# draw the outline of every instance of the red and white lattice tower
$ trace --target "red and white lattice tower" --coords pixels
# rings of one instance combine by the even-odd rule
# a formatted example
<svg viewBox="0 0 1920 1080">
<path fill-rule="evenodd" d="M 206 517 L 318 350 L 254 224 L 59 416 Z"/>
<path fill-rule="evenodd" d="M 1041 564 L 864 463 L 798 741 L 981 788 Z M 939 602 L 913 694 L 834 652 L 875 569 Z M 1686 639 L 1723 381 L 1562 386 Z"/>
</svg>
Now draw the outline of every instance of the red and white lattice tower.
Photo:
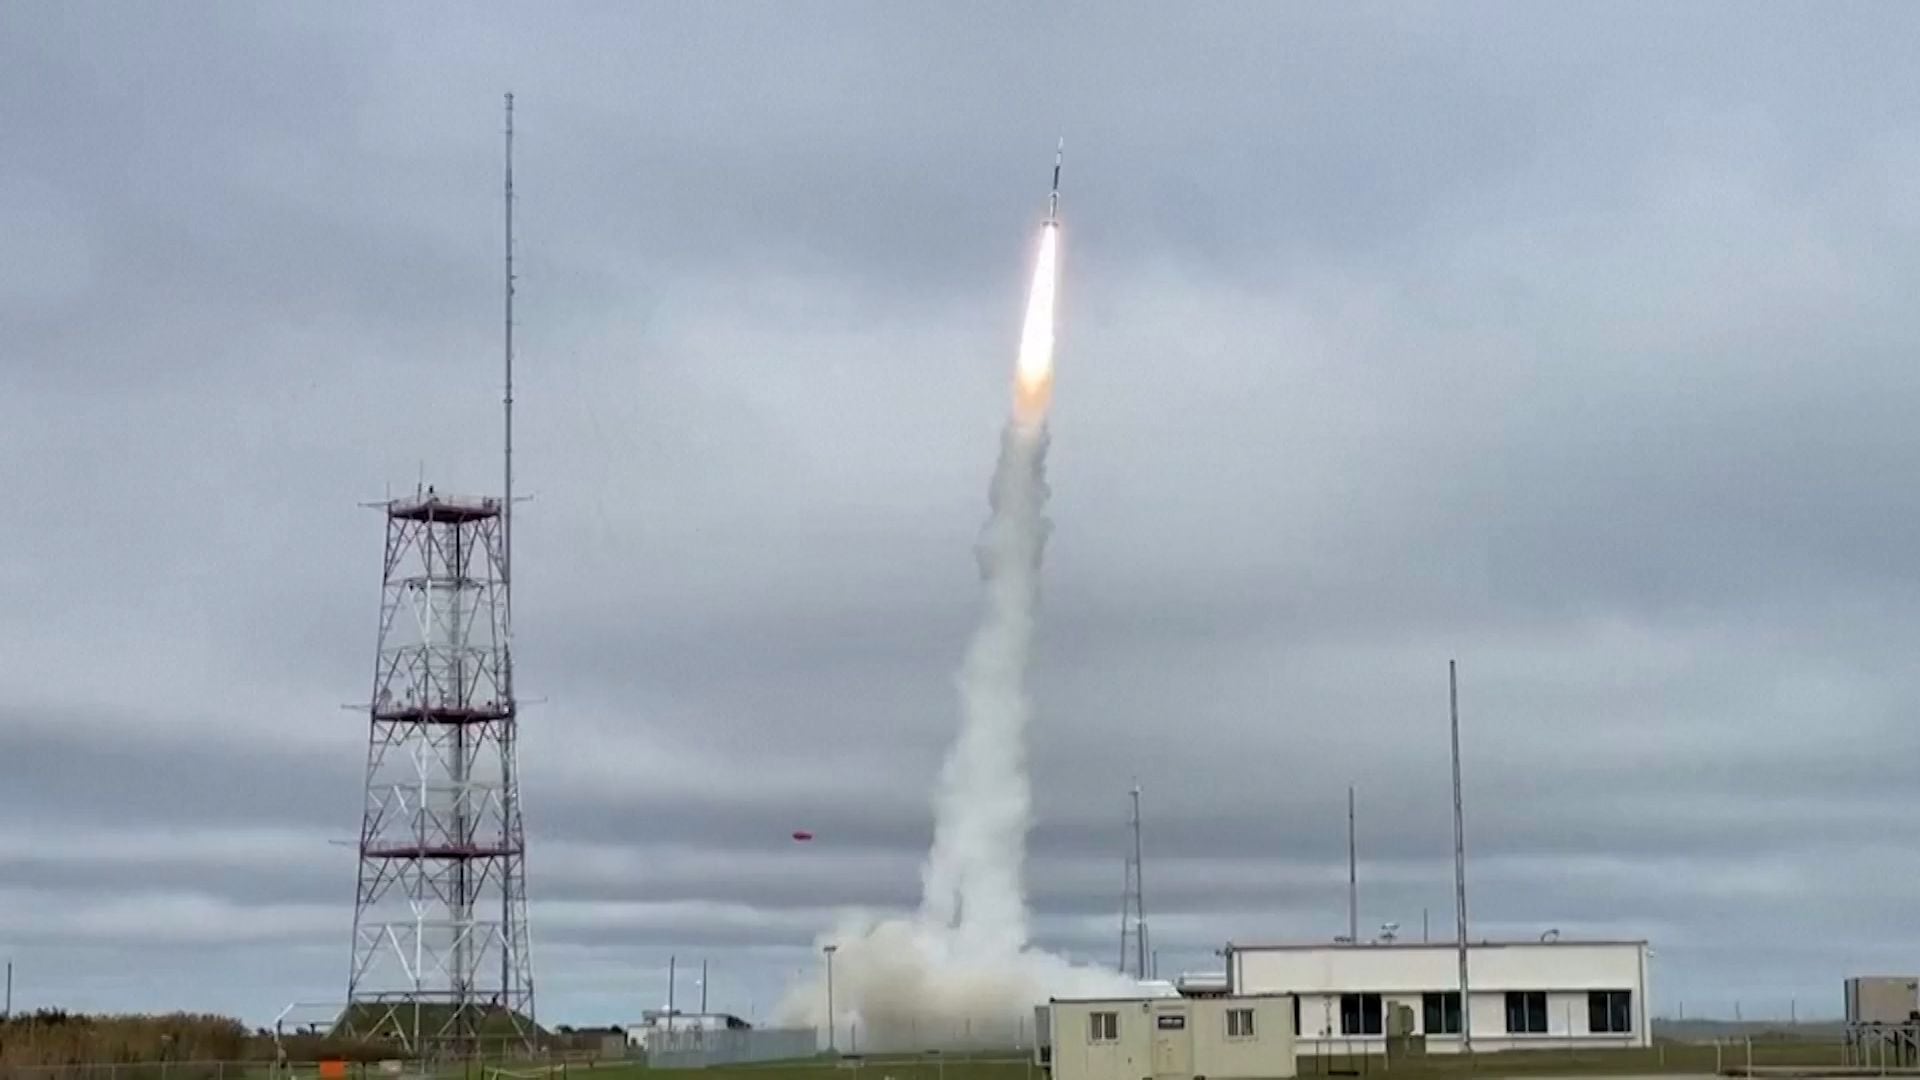
<svg viewBox="0 0 1920 1080">
<path fill-rule="evenodd" d="M 337 1028 L 346 1034 L 395 1040 L 420 1057 L 531 1049 L 537 1036 L 525 878 L 525 845 L 516 763 L 517 716 L 511 647 L 514 305 L 513 222 L 513 95 L 506 95 L 504 489 L 501 499 L 453 499 L 428 490 L 385 503 L 386 534 L 379 636 L 373 685 L 348 1002 Z"/>
<path fill-rule="evenodd" d="M 509 636 L 503 504 L 497 499 L 454 499 L 429 491 L 383 505 L 387 524 L 378 653 L 374 677 L 347 1019 L 355 1034 L 394 1038 L 419 1055 L 449 1055 L 530 1043 L 535 1032 L 524 873 L 525 844 L 515 765 L 516 721 Z"/>
</svg>

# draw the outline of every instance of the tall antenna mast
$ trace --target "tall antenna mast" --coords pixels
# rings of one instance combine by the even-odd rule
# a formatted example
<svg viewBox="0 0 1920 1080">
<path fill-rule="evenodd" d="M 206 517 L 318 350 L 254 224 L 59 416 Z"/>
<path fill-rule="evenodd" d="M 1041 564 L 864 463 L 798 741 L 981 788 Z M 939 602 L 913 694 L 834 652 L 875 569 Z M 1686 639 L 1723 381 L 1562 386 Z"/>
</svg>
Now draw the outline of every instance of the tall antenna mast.
<svg viewBox="0 0 1920 1080">
<path fill-rule="evenodd" d="M 1128 942 L 1131 937 L 1134 947 L 1134 974 L 1140 981 L 1150 978 L 1148 932 L 1144 909 L 1142 875 L 1143 856 L 1141 814 L 1141 789 L 1136 782 L 1130 793 L 1131 803 L 1130 825 L 1132 836 L 1132 849 L 1126 861 L 1125 887 L 1123 891 L 1119 969 L 1124 976 L 1128 969 Z"/>
<path fill-rule="evenodd" d="M 1348 797 L 1348 823 L 1349 887 L 1348 904 L 1349 912 L 1349 927 L 1348 944 L 1357 945 L 1358 924 L 1357 903 L 1357 855 L 1356 834 L 1355 789 L 1349 784 Z"/>
<path fill-rule="evenodd" d="M 511 627 L 511 581 L 513 482 L 513 388 L 515 278 L 514 269 L 513 116 L 514 96 L 509 91 L 505 96 L 505 167 L 504 171 L 505 215 L 504 370 L 503 418 L 504 424 L 504 463 L 502 527 L 503 567 L 506 609 Z"/>
<path fill-rule="evenodd" d="M 1469 1054 L 1472 1049 L 1469 995 L 1468 932 L 1464 851 L 1464 831 L 1456 663 L 1450 659 L 1449 666 L 1452 784 L 1457 935 L 1457 957 L 1460 988 L 1462 1049 Z"/>
<path fill-rule="evenodd" d="M 520 970 L 527 1010 L 531 1016 L 533 996 L 529 944 L 525 939 L 524 846 L 519 813 L 517 771 L 517 707 L 513 679 L 512 651 L 513 623 L 512 619 L 513 409 L 514 317 L 515 282 L 514 263 L 513 118 L 514 94 L 504 94 L 504 297 L 503 338 L 504 368 L 503 391 L 503 496 L 501 512 L 501 587 L 504 630 L 500 647 L 505 662 L 501 676 L 503 695 L 513 714 L 504 728 L 503 778 L 502 791 L 504 815 L 520 848 L 520 860 L 507 865 L 503 878 L 501 923 L 506 941 L 501 956 L 501 985 L 512 990 L 517 966 Z"/>
</svg>

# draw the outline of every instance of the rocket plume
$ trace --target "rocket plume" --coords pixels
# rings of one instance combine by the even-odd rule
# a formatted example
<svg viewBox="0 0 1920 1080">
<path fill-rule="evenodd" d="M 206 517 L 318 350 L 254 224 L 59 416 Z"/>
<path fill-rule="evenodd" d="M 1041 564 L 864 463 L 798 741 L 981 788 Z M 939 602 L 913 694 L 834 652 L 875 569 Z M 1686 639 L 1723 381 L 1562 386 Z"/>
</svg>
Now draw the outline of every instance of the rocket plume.
<svg viewBox="0 0 1920 1080">
<path fill-rule="evenodd" d="M 858 1031 L 859 1046 L 876 1050 L 1010 1042 L 1046 997 L 1130 993 L 1137 985 L 1107 969 L 1080 966 L 1029 947 L 1023 866 L 1032 809 L 1024 735 L 1032 712 L 1026 682 L 1038 604 L 1039 574 L 1047 531 L 1045 465 L 1052 380 L 1059 227 L 1051 215 L 1042 230 L 1020 347 L 1013 404 L 990 489 L 990 515 L 977 547 L 984 588 L 983 609 L 957 678 L 962 708 L 962 726 L 944 762 L 933 802 L 936 835 L 922 871 L 922 901 L 915 915 L 881 921 L 856 920 L 821 938 L 820 945 L 834 945 L 834 1017 L 828 1018 L 824 981 L 792 990 L 777 1013 L 779 1022 Z"/>
<path fill-rule="evenodd" d="M 1021 340 L 1016 375 L 1015 417 L 1029 424 L 1043 423 L 1050 401 L 1053 375 L 1054 321 L 1058 274 L 1057 259 L 1059 230 L 1056 223 L 1050 222 L 1043 227 Z"/>
<path fill-rule="evenodd" d="M 1013 418 L 1003 431 L 1001 451 L 990 488 L 990 518 L 976 547 L 985 591 L 983 610 L 958 678 L 964 722 L 943 766 L 935 802 L 935 840 L 923 873 L 922 917 L 953 929 L 966 947 L 1016 952 L 1026 945 L 1027 925 L 1022 871 L 1030 816 L 1030 793 L 1025 758 L 1025 731 L 1031 710 L 1025 683 L 1039 596 L 1039 572 L 1048 526 L 1045 516 L 1046 411 L 1051 391 L 1057 264 L 1057 227 L 1044 226 L 1020 344 Z"/>
</svg>

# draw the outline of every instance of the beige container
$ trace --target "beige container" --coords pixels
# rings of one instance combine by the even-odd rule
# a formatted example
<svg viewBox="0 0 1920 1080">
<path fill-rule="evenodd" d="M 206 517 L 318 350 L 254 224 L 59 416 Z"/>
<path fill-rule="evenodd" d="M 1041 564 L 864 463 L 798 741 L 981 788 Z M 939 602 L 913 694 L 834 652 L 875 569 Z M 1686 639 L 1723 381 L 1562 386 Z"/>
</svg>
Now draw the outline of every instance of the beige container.
<svg viewBox="0 0 1920 1080">
<path fill-rule="evenodd" d="M 1045 1029 L 1048 1044 L 1042 1054 L 1055 1080 L 1287 1080 L 1297 1075 L 1291 994 L 1236 997 L 1113 999 L 1057 999 L 1048 1003 Z"/>
</svg>

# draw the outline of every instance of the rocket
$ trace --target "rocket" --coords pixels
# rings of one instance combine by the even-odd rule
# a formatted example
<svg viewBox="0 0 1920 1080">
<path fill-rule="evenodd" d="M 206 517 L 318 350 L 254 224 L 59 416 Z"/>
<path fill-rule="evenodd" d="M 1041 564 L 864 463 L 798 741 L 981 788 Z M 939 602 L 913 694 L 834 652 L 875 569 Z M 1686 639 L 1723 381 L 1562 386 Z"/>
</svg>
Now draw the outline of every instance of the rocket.
<svg viewBox="0 0 1920 1080">
<path fill-rule="evenodd" d="M 1059 227 L 1058 208 L 1060 178 L 1064 148 L 1064 138 L 1062 137 L 1057 145 L 1056 152 L 1056 158 L 1053 170 L 1052 183 L 1047 217 L 1043 224 L 1055 228 Z"/>
<path fill-rule="evenodd" d="M 1041 226 L 1032 282 L 1020 344 L 1016 373 L 1016 418 L 1029 426 L 1044 422 L 1050 397 L 1054 344 L 1055 299 L 1057 287 L 1060 226 L 1058 212 L 1059 184 L 1064 146 L 1063 138 L 1057 147 L 1046 217 Z"/>
</svg>

